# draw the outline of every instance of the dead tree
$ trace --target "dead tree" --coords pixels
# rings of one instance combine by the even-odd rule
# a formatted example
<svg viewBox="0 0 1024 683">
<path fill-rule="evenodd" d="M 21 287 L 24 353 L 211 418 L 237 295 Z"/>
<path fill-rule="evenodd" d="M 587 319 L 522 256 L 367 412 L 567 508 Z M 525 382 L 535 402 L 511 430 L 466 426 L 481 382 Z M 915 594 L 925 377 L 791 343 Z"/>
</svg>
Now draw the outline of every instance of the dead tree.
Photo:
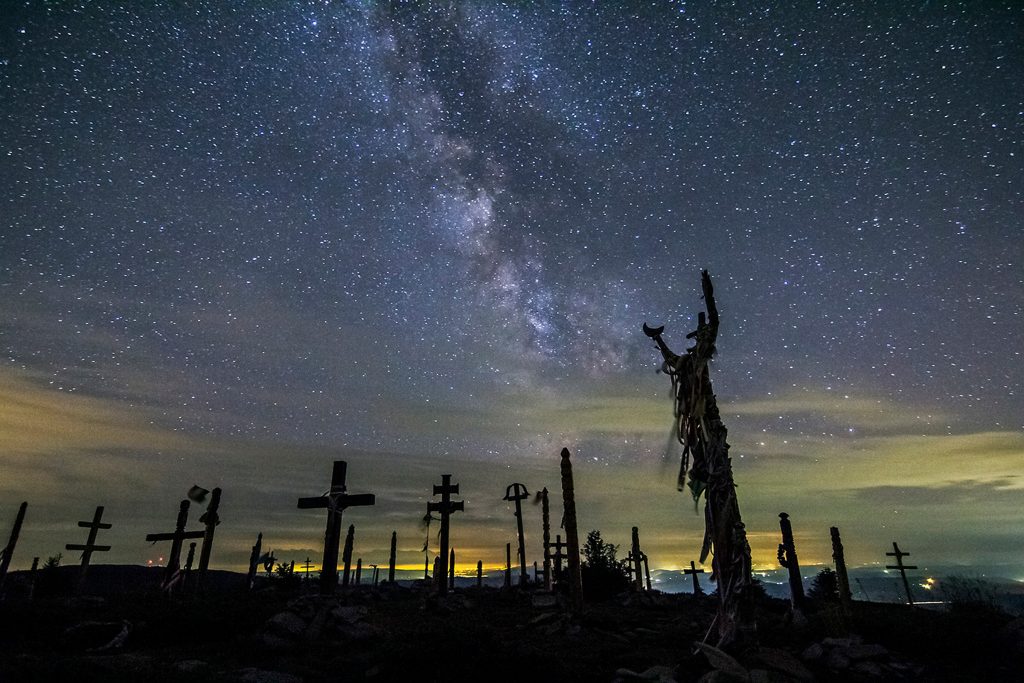
<svg viewBox="0 0 1024 683">
<path fill-rule="evenodd" d="M 737 500 L 725 425 L 721 420 L 709 373 L 709 363 L 716 350 L 719 316 L 709 274 L 705 269 L 702 273 L 702 287 L 707 313 L 699 312 L 697 329 L 686 336 L 696 342 L 681 355 L 672 352 L 661 337 L 664 327 L 651 328 L 644 324 L 644 332 L 655 341 L 664 359 L 662 369 L 671 379 L 674 404 L 675 434 L 682 447 L 682 459 L 678 482 L 679 490 L 688 486 L 695 500 L 705 497 L 705 533 L 700 556 L 702 564 L 710 553 L 712 557 L 712 579 L 718 583 L 719 606 L 716 620 L 720 647 L 733 647 L 753 638 L 751 555 Z"/>
</svg>

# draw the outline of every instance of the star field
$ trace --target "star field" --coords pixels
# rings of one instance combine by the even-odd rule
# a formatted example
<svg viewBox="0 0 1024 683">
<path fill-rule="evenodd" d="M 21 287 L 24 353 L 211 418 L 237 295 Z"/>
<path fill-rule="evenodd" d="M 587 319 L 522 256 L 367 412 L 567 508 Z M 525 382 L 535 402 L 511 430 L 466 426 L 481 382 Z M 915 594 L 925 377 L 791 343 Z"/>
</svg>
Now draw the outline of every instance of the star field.
<svg viewBox="0 0 1024 683">
<path fill-rule="evenodd" d="M 1024 336 L 1024 242 L 1021 237 L 1024 118 L 1021 6 L 1010 2 L 892 5 L 824 1 L 760 7 L 667 1 L 642 3 L 141 3 L 12 3 L 0 31 L 0 371 L 15 394 L 75 395 L 190 442 L 177 460 L 203 471 L 204 449 L 351 449 L 378 454 L 385 469 L 409 453 L 430 456 L 447 472 L 470 460 L 502 467 L 555 454 L 565 444 L 590 462 L 612 468 L 660 463 L 671 421 L 667 381 L 640 323 L 665 324 L 667 340 L 679 351 L 699 309 L 699 270 L 710 269 L 723 318 L 714 377 L 738 472 L 774 515 L 772 468 L 782 468 L 804 495 L 843 474 L 842 509 L 880 509 L 882 527 L 928 503 L 923 491 L 977 491 L 966 505 L 1001 529 L 1024 518 L 980 502 L 1020 495 L 1024 433 L 1020 339 Z M 16 476 L 5 478 L 3 500 L 33 494 Z M 144 445 L 112 439 L 115 448 L 137 449 L 139 471 L 149 466 Z M 10 458 L 47 456 L 22 443 Z M 901 466 L 923 479 L 891 480 Z"/>
</svg>

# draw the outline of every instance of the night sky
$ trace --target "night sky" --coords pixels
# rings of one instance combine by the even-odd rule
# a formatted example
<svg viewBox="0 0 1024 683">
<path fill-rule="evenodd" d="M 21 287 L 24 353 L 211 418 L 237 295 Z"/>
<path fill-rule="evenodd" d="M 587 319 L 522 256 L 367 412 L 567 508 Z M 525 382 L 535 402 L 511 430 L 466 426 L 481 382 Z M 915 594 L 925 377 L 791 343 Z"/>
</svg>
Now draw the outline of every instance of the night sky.
<svg viewBox="0 0 1024 683">
<path fill-rule="evenodd" d="M 671 444 L 669 381 L 641 323 L 666 324 L 666 340 L 680 352 L 700 310 L 700 269 L 711 272 L 722 320 L 712 378 L 730 438 L 740 503 L 758 568 L 777 567 L 778 512 L 790 512 L 804 564 L 830 562 L 828 526 L 841 527 L 850 564 L 884 563 L 894 540 L 921 566 L 957 565 L 1024 579 L 1024 345 L 1024 196 L 1024 7 L 1014 2 L 953 2 L 641 3 L 128 2 L 4 2 L 0 49 L 0 533 L 5 538 L 21 499 L 30 503 L 14 568 L 85 540 L 75 523 L 103 504 L 114 527 L 99 538 L 115 547 L 93 562 L 147 562 L 164 551 L 143 542 L 148 532 L 170 531 L 179 501 L 193 483 L 225 489 L 213 567 L 242 568 L 259 530 L 281 560 L 320 558 L 324 514 L 295 509 L 296 498 L 326 491 L 333 458 L 349 460 L 349 491 L 376 493 L 377 506 L 348 511 L 364 561 L 385 564 L 391 529 L 400 533 L 400 564 L 421 564 L 425 505 L 442 472 L 461 484 L 467 510 L 452 521 L 460 561 L 499 566 L 516 527 L 505 486 L 548 487 L 559 507 L 558 452 L 573 451 L 580 524 L 625 547 L 635 524 L 654 568 L 685 565 L 699 553 L 703 518 L 675 484 L 679 448 Z M 526 509 L 530 562 L 540 553 L 540 512 Z"/>
</svg>

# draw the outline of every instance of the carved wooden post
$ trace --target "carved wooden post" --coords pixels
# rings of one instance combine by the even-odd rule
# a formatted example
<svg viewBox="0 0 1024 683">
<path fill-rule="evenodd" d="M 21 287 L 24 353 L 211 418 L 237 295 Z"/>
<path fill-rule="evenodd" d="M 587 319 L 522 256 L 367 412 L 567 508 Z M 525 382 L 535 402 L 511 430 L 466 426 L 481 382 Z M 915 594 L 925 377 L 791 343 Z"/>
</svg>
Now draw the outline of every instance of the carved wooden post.
<svg viewBox="0 0 1024 683">
<path fill-rule="evenodd" d="M 699 312 L 697 329 L 686 337 L 696 342 L 682 356 L 672 352 L 662 338 L 663 327 L 651 328 L 644 324 L 644 333 L 657 344 L 664 360 L 662 368 L 672 380 L 676 437 L 683 447 L 682 462 L 678 484 L 681 490 L 688 485 L 696 500 L 704 494 L 706 528 L 700 559 L 702 563 L 711 552 L 713 572 L 718 581 L 719 607 L 716 620 L 721 648 L 743 647 L 743 640 L 756 641 L 753 617 L 751 555 L 737 500 L 726 428 L 721 419 L 709 372 L 709 363 L 716 350 L 715 345 L 719 324 L 719 315 L 709 274 L 705 269 L 701 275 L 703 296 L 707 313 Z M 690 458 L 693 465 L 686 471 Z"/>
<path fill-rule="evenodd" d="M 649 593 L 652 589 L 652 585 L 650 573 L 648 557 L 646 553 L 642 553 L 643 564 L 646 583 L 646 588 Z"/>
<path fill-rule="evenodd" d="M 442 496 L 442 501 L 428 503 L 428 512 L 439 512 L 441 516 L 440 542 L 441 544 L 439 556 L 440 560 L 439 572 L 434 576 L 438 586 L 439 593 L 442 597 L 447 594 L 447 585 L 446 581 L 449 541 L 450 515 L 456 511 L 464 511 L 464 501 L 451 501 L 451 494 L 459 494 L 459 484 L 451 484 L 451 474 L 442 474 L 442 485 L 433 485 L 433 494 Z"/>
<path fill-rule="evenodd" d="M 92 522 L 79 521 L 77 526 L 89 529 L 86 544 L 66 544 L 66 550 L 82 552 L 80 569 L 75 591 L 81 593 L 85 585 L 86 576 L 92 553 L 110 551 L 111 545 L 96 545 L 96 539 L 99 529 L 112 529 L 112 524 L 100 522 L 105 508 L 97 505 Z"/>
<path fill-rule="evenodd" d="M 7 545 L 0 553 L 0 600 L 3 596 L 3 589 L 6 577 L 20 533 L 21 528 L 23 523 L 27 508 L 27 501 L 21 503 Z"/>
<path fill-rule="evenodd" d="M 222 493 L 221 488 L 217 487 L 211 491 L 211 499 L 205 512 L 199 521 L 205 524 L 205 528 L 199 562 L 198 573 L 196 579 L 196 588 L 201 590 L 209 565 L 215 531 L 220 522 L 218 511 Z"/>
<path fill-rule="evenodd" d="M 561 452 L 561 475 L 563 495 L 564 515 L 564 524 L 567 535 L 567 540 L 569 584 L 569 601 L 570 611 L 577 613 L 581 612 L 583 607 L 583 600 L 581 574 L 580 547 L 578 537 L 572 466 L 570 459 L 570 451 L 564 447 Z"/>
<path fill-rule="evenodd" d="M 321 569 L 320 592 L 325 595 L 333 593 L 337 584 L 338 547 L 340 542 L 341 520 L 344 509 L 356 506 L 370 506 L 375 504 L 375 494 L 363 494 L 351 495 L 346 493 L 346 482 L 347 462 L 336 460 L 333 464 L 331 487 L 327 494 L 317 497 L 299 498 L 297 506 L 300 509 L 327 508 L 328 516 L 325 534 L 324 559 Z"/>
<path fill-rule="evenodd" d="M 506 543 L 506 567 L 504 580 L 504 584 L 505 588 L 510 588 L 512 584 L 511 579 L 511 543 Z"/>
<path fill-rule="evenodd" d="M 852 612 L 852 594 L 850 588 L 844 553 L 844 549 L 842 544 L 838 527 L 830 527 L 830 532 L 840 600 L 844 613 L 848 615 Z"/>
<path fill-rule="evenodd" d="M 454 548 L 452 548 L 449 554 L 448 573 L 449 571 L 448 580 L 449 589 L 453 590 L 455 586 L 455 561 L 456 557 Z"/>
<path fill-rule="evenodd" d="M 561 535 L 556 533 L 556 540 L 551 546 L 554 550 L 552 557 L 554 568 L 553 578 L 556 583 L 561 583 L 563 580 L 563 568 L 562 563 L 567 557 L 565 551 L 567 546 L 561 539 Z"/>
<path fill-rule="evenodd" d="M 350 525 L 346 537 L 342 556 L 343 568 L 343 573 L 342 586 L 347 587 L 350 583 L 352 558 L 354 542 L 354 525 Z"/>
<path fill-rule="evenodd" d="M 247 586 L 250 591 L 253 588 L 261 554 L 263 533 L 259 532 L 256 542 L 252 548 L 249 561 L 249 565 L 247 577 Z"/>
<path fill-rule="evenodd" d="M 791 524 L 788 514 L 784 512 L 779 514 L 783 542 L 778 545 L 778 560 L 781 565 L 788 569 L 789 581 L 791 592 L 791 599 L 793 608 L 798 610 L 804 607 L 805 598 L 799 564 L 795 548 Z"/>
<path fill-rule="evenodd" d="M 478 560 L 477 567 L 477 587 L 478 589 L 482 588 L 483 576 L 482 561 Z"/>
<path fill-rule="evenodd" d="M 30 571 L 29 578 L 29 585 L 27 599 L 31 602 L 34 598 L 34 593 L 36 584 L 39 561 L 40 557 L 34 557 Z"/>
<path fill-rule="evenodd" d="M 698 574 L 706 572 L 702 569 L 696 569 L 695 562 L 691 560 L 690 563 L 690 569 L 685 569 L 683 574 L 692 575 L 693 585 L 693 591 L 694 595 L 703 595 L 704 593 L 699 583 Z"/>
<path fill-rule="evenodd" d="M 548 491 L 546 487 L 541 492 L 543 535 L 543 560 L 544 582 L 544 589 L 550 591 L 552 587 L 552 567 L 550 547 L 550 516 Z"/>
<path fill-rule="evenodd" d="M 643 579 L 641 563 L 642 563 L 642 553 L 640 548 L 638 527 L 634 526 L 632 529 L 632 545 L 630 557 L 632 561 L 632 574 L 634 578 L 634 590 L 639 591 L 643 591 Z"/>
<path fill-rule="evenodd" d="M 196 544 L 194 541 L 189 544 L 189 550 L 187 554 L 186 561 L 183 570 L 183 583 L 185 586 L 190 588 L 191 583 Z"/>
<path fill-rule="evenodd" d="M 886 556 L 891 556 L 896 558 L 896 565 L 887 565 L 886 569 L 895 569 L 899 570 L 907 597 L 908 605 L 914 607 L 914 602 L 909 583 L 906 576 L 906 569 L 917 569 L 918 566 L 904 565 L 902 561 L 903 557 L 909 556 L 910 552 L 904 552 L 899 549 L 897 544 L 894 540 L 893 545 L 894 552 L 890 553 L 886 553 Z"/>
<path fill-rule="evenodd" d="M 361 557 L 357 559 L 355 578 L 354 582 L 356 586 L 360 585 L 361 581 L 362 562 Z"/>
<path fill-rule="evenodd" d="M 391 540 L 389 560 L 388 581 L 390 584 L 395 582 L 396 563 L 397 541 L 397 531 L 393 531 Z"/>
</svg>

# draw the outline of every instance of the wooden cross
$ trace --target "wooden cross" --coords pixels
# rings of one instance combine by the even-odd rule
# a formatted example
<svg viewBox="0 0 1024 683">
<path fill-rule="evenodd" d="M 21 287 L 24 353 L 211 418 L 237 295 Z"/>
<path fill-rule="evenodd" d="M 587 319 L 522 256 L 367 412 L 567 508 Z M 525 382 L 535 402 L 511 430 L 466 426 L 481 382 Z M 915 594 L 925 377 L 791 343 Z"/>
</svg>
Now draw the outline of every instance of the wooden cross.
<svg viewBox="0 0 1024 683">
<path fill-rule="evenodd" d="M 77 588 L 79 593 L 84 586 L 86 574 L 90 563 L 92 553 L 109 551 L 112 547 L 108 545 L 97 545 L 95 541 L 99 529 L 109 529 L 113 526 L 109 523 L 100 522 L 104 510 L 104 506 L 96 506 L 94 517 L 91 522 L 79 521 L 77 526 L 89 529 L 87 540 L 85 544 L 66 544 L 66 550 L 73 551 L 81 551 L 81 567 L 79 573 Z"/>
<path fill-rule="evenodd" d="M 692 575 L 693 586 L 695 595 L 703 594 L 703 591 L 699 583 L 698 574 L 705 573 L 705 570 L 695 568 L 695 562 L 691 560 L 690 565 L 690 569 L 685 569 L 683 574 Z"/>
<path fill-rule="evenodd" d="M 894 552 L 886 553 L 886 556 L 891 556 L 896 558 L 896 565 L 887 565 L 885 569 L 895 569 L 899 570 L 906 593 L 909 606 L 913 607 L 914 603 L 906 573 L 906 569 L 917 569 L 917 566 L 903 565 L 902 558 L 910 555 L 910 553 L 901 551 L 894 540 L 893 545 Z"/>
<path fill-rule="evenodd" d="M 334 461 L 330 491 L 325 495 L 298 499 L 297 508 L 303 509 L 326 508 L 328 512 L 324 548 L 324 557 L 320 579 L 320 592 L 325 595 L 333 593 L 338 581 L 338 559 L 342 513 L 345 508 L 357 506 L 370 506 L 375 504 L 375 494 L 362 494 L 350 495 L 346 493 L 346 479 L 347 463 L 343 461 Z"/>
<path fill-rule="evenodd" d="M 308 555 L 303 566 L 305 573 L 305 577 L 308 581 L 309 570 L 314 566 L 311 562 L 310 557 L 309 559 Z"/>
<path fill-rule="evenodd" d="M 518 539 L 519 543 L 518 552 L 520 564 L 520 572 L 519 583 L 521 587 L 525 587 L 528 582 L 525 551 L 523 521 L 521 504 L 524 499 L 528 499 L 529 494 L 524 484 L 518 483 L 513 483 L 507 487 L 506 493 L 503 500 L 515 503 L 515 516 L 517 520 Z"/>
<path fill-rule="evenodd" d="M 172 541 L 171 550 L 168 556 L 162 587 L 166 589 L 172 586 L 180 567 L 180 557 L 183 540 L 203 538 L 206 531 L 198 531 L 188 532 L 184 531 L 187 521 L 190 501 L 185 499 L 180 502 L 179 511 L 174 532 L 148 534 L 145 540 L 151 542 Z"/>
<path fill-rule="evenodd" d="M 452 474 L 442 474 L 442 485 L 433 485 L 433 495 L 442 495 L 441 502 L 428 502 L 428 512 L 437 512 L 441 515 L 440 544 L 439 554 L 440 560 L 439 572 L 440 580 L 438 584 L 439 593 L 443 596 L 447 594 L 447 583 L 445 579 L 447 571 L 449 544 L 449 537 L 450 515 L 457 511 L 464 511 L 464 501 L 451 501 L 451 494 L 459 494 L 459 485 L 450 483 Z"/>
</svg>

